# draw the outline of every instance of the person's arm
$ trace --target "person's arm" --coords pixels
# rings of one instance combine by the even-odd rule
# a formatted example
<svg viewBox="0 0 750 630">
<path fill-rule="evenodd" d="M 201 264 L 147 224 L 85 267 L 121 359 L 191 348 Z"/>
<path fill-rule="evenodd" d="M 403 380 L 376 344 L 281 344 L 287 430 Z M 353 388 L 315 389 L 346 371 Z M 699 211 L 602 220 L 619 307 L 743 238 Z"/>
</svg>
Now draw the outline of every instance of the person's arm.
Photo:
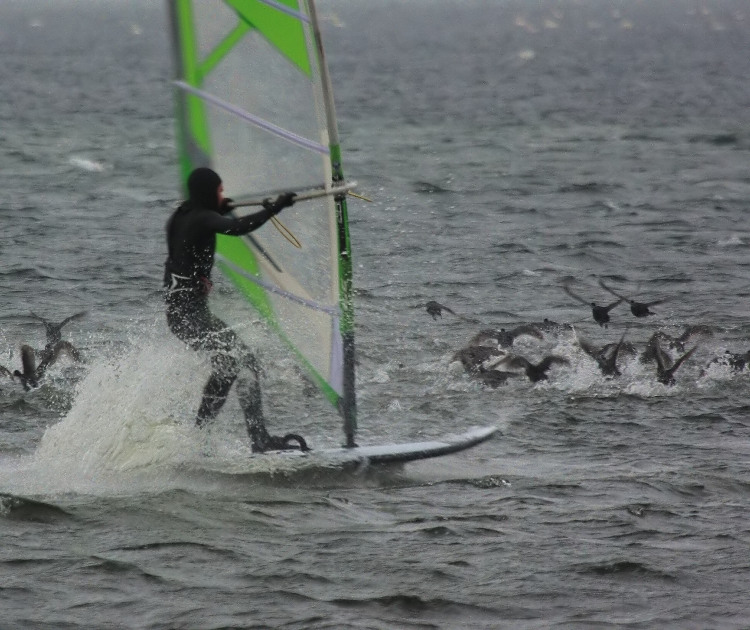
<svg viewBox="0 0 750 630">
<path fill-rule="evenodd" d="M 283 209 L 294 204 L 295 193 L 283 193 L 273 202 L 269 199 L 264 200 L 262 211 L 239 218 L 229 217 L 214 213 L 209 217 L 207 227 L 216 233 L 235 236 L 246 234 L 260 227 L 272 217 L 279 213 Z M 228 209 L 224 209 L 224 214 L 231 209 L 231 200 L 226 200 Z"/>
</svg>

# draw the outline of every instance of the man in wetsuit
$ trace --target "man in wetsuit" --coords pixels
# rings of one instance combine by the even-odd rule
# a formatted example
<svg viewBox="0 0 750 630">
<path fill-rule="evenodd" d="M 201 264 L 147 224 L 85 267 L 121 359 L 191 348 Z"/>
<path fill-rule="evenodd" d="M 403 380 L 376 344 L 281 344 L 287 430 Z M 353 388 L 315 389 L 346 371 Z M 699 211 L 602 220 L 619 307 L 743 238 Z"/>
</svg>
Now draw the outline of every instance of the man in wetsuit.
<svg viewBox="0 0 750 630">
<path fill-rule="evenodd" d="M 187 182 L 189 197 L 172 215 L 166 224 L 168 255 L 165 265 L 166 313 L 170 330 L 193 349 L 211 352 L 212 373 L 205 387 L 196 422 L 199 427 L 205 426 L 216 417 L 226 400 L 233 383 L 237 380 L 236 389 L 245 417 L 254 452 L 290 447 L 289 436 L 282 438 L 269 435 L 264 425 L 259 377 L 260 369 L 254 356 L 227 325 L 209 311 L 208 296 L 212 286 L 210 275 L 213 266 L 217 234 L 236 236 L 246 234 L 260 227 L 284 208 L 293 205 L 295 193 L 280 194 L 275 201 L 266 200 L 260 212 L 239 218 L 227 215 L 232 209 L 231 200 L 223 197 L 223 186 L 219 175 L 209 168 L 197 168 L 190 175 Z M 304 440 L 291 434 L 304 447 Z"/>
</svg>

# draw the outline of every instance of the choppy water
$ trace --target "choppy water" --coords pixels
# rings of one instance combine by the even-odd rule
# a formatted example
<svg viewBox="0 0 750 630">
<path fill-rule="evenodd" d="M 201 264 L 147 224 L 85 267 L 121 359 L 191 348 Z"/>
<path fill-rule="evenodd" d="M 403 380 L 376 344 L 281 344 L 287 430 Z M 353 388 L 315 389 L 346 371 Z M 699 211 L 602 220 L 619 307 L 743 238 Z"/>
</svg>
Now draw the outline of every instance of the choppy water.
<svg viewBox="0 0 750 630">
<path fill-rule="evenodd" d="M 348 173 L 375 202 L 350 206 L 356 266 L 361 442 L 425 438 L 493 422 L 502 428 L 499 438 L 465 454 L 412 465 L 394 474 L 349 476 L 213 475 L 195 468 L 205 456 L 240 462 L 246 449 L 234 400 L 207 439 L 182 422 L 195 408 L 207 365 L 181 348 L 164 327 L 160 291 L 164 222 L 176 200 L 169 52 L 162 3 L 4 1 L 0 10 L 0 177 L 3 236 L 0 242 L 0 353 L 9 367 L 19 367 L 18 344 L 43 345 L 45 332 L 29 311 L 57 320 L 85 309 L 89 314 L 64 330 L 86 357 L 83 366 L 62 360 L 39 390 L 28 393 L 8 381 L 0 385 L 0 603 L 2 628 L 747 628 L 750 459 L 748 374 L 704 366 L 718 354 L 748 350 L 748 203 L 750 192 L 750 12 L 744 1 L 500 0 L 320 1 Z M 653 367 L 625 358 L 619 379 L 606 380 L 569 333 L 519 339 L 514 350 L 532 359 L 551 351 L 569 358 L 570 366 L 554 366 L 547 384 L 518 380 L 493 390 L 471 381 L 451 357 L 481 326 L 510 327 L 546 318 L 575 324 L 579 334 L 598 346 L 625 338 L 641 347 L 656 329 L 675 335 L 691 324 L 712 327 L 670 388 L 656 382 Z M 339 441 L 323 402 L 304 398 L 296 371 L 259 329 L 258 344 L 266 367 L 265 398 L 273 426 L 300 428 L 318 444 Z M 636 319 L 620 304 L 606 330 L 560 288 L 566 280 L 585 299 L 607 302 L 599 278 L 626 294 L 667 299 L 648 320 Z M 432 298 L 483 322 L 475 325 L 447 314 L 435 321 L 418 305 Z"/>
</svg>

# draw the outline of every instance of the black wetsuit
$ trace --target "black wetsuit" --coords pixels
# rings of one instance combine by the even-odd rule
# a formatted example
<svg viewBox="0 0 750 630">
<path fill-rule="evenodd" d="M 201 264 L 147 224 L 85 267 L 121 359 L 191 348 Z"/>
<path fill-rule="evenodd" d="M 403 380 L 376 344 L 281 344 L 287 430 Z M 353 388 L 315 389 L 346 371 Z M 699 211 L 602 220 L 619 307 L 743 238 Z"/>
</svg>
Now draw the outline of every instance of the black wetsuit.
<svg viewBox="0 0 750 630">
<path fill-rule="evenodd" d="M 263 211 L 240 218 L 225 216 L 229 206 L 210 210 L 190 200 L 181 205 L 169 219 L 166 226 L 168 250 L 164 278 L 167 322 L 171 331 L 193 349 L 211 352 L 212 373 L 204 389 L 202 401 L 197 416 L 197 425 L 202 426 L 217 415 L 225 402 L 233 383 L 237 379 L 237 391 L 245 416 L 249 433 L 254 445 L 261 448 L 267 434 L 264 427 L 259 379 L 259 368 L 252 353 L 226 324 L 209 311 L 208 297 L 211 287 L 210 275 L 214 260 L 217 234 L 242 235 L 257 229 L 289 203 L 265 203 Z"/>
</svg>

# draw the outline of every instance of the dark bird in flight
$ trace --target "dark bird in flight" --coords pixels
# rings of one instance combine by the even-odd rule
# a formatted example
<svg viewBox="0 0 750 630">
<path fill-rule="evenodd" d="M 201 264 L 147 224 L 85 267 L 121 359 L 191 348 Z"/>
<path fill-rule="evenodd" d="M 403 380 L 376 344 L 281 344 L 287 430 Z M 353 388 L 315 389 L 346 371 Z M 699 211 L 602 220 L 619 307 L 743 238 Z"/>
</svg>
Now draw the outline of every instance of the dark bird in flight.
<svg viewBox="0 0 750 630">
<path fill-rule="evenodd" d="M 53 345 L 62 340 L 62 328 L 71 321 L 79 319 L 87 314 L 84 311 L 70 316 L 58 323 L 51 322 L 48 320 L 32 312 L 31 313 L 32 316 L 42 322 L 45 328 L 46 336 L 48 345 Z"/>
<path fill-rule="evenodd" d="M 534 337 L 541 340 L 545 339 L 539 329 L 533 325 L 521 325 L 507 332 L 504 328 L 496 329 L 484 329 L 480 331 L 470 340 L 469 345 L 472 346 L 480 345 L 487 342 L 492 342 L 502 347 L 510 347 L 518 336 L 525 335 Z"/>
<path fill-rule="evenodd" d="M 67 353 L 74 361 L 80 361 L 81 357 L 79 352 L 70 342 L 62 340 L 62 329 L 67 323 L 81 318 L 87 314 L 86 312 L 77 313 L 66 318 L 58 323 L 52 322 L 32 312 L 32 316 L 42 322 L 45 328 L 46 338 L 47 342 L 44 348 L 37 352 L 39 360 L 39 366 L 37 370 L 41 369 L 42 375 L 45 369 L 54 363 L 62 352 Z"/>
<path fill-rule="evenodd" d="M 547 380 L 547 373 L 551 366 L 555 364 L 568 365 L 569 361 L 566 358 L 555 355 L 551 355 L 545 356 L 539 363 L 535 364 L 524 357 L 519 355 L 509 355 L 499 360 L 496 365 L 522 369 L 531 382 L 535 383 L 541 380 Z"/>
<path fill-rule="evenodd" d="M 691 339 L 697 336 L 704 337 L 713 336 L 713 330 L 707 325 L 697 325 L 687 326 L 683 333 L 677 337 L 671 337 L 663 333 L 662 332 L 661 337 L 669 342 L 669 347 L 680 352 L 684 352 L 685 344 Z"/>
<path fill-rule="evenodd" d="M 29 345 L 23 344 L 20 349 L 22 365 L 22 371 L 14 370 L 13 376 L 18 378 L 26 391 L 28 391 L 33 387 L 38 387 L 38 381 L 46 368 L 46 364 L 41 364 L 37 368 L 34 350 Z"/>
<path fill-rule="evenodd" d="M 617 300 L 617 301 L 606 306 L 602 306 L 598 305 L 594 302 L 589 302 L 572 291 L 567 284 L 563 284 L 563 290 L 571 297 L 583 304 L 591 306 L 593 319 L 602 327 L 607 327 L 607 325 L 610 320 L 609 312 L 623 301 L 624 301 L 624 297 Z"/>
<path fill-rule="evenodd" d="M 48 368 L 56 362 L 61 354 L 65 353 L 75 360 L 80 360 L 79 352 L 69 342 L 62 340 L 51 346 L 49 345 L 40 353 L 41 359 L 38 365 L 36 362 L 36 355 L 34 349 L 25 344 L 21 346 L 20 350 L 22 365 L 22 371 L 14 370 L 13 376 L 19 379 L 22 385 L 26 391 L 38 387 L 40 382 Z"/>
<path fill-rule="evenodd" d="M 669 348 L 681 352 L 685 352 L 685 344 L 694 337 L 712 336 L 713 332 L 710 327 L 703 325 L 694 325 L 686 327 L 682 334 L 677 337 L 673 337 L 668 334 L 661 331 L 656 331 L 649 340 L 644 351 L 641 355 L 640 362 L 644 363 L 656 360 L 656 346 L 661 342 L 667 343 Z"/>
<path fill-rule="evenodd" d="M 644 350 L 639 359 L 641 363 L 648 363 L 656 360 L 657 346 L 659 346 L 659 339 L 668 340 L 672 338 L 660 331 L 655 331 L 647 342 Z"/>
<path fill-rule="evenodd" d="M 468 374 L 476 374 L 480 372 L 484 363 L 491 359 L 498 359 L 506 354 L 495 347 L 471 345 L 456 352 L 452 357 L 452 361 L 460 361 Z"/>
<path fill-rule="evenodd" d="M 655 353 L 655 358 L 657 365 L 657 380 L 664 385 L 671 386 L 675 384 L 675 380 L 674 375 L 677 370 L 696 350 L 698 346 L 695 346 L 690 350 L 685 353 L 673 362 L 669 356 L 662 350 L 657 338 L 654 345 Z"/>
<path fill-rule="evenodd" d="M 487 386 L 495 388 L 506 383 L 509 378 L 523 376 L 515 372 L 506 372 L 494 369 L 493 366 L 507 354 L 496 347 L 474 345 L 463 348 L 454 354 L 451 361 L 460 361 L 471 378 L 478 381 Z"/>
<path fill-rule="evenodd" d="M 600 369 L 605 376 L 620 376 L 621 374 L 617 366 L 617 360 L 620 352 L 623 347 L 625 334 L 623 334 L 618 343 L 608 344 L 600 348 L 595 347 L 594 345 L 583 339 L 576 334 L 576 339 L 579 345 L 584 351 L 596 361 Z"/>
<path fill-rule="evenodd" d="M 665 299 L 657 300 L 646 303 L 635 301 L 635 300 L 621 295 L 610 288 L 601 280 L 599 280 L 599 285 L 604 289 L 616 297 L 629 303 L 631 312 L 636 317 L 644 317 L 657 314 L 650 310 L 650 307 L 660 304 L 668 300 Z"/>
<path fill-rule="evenodd" d="M 705 374 L 707 369 L 712 365 L 718 365 L 727 366 L 731 371 L 736 373 L 741 372 L 747 368 L 750 363 L 750 351 L 743 353 L 736 353 L 726 350 L 723 355 L 713 358 L 701 372 L 701 377 Z"/>
<path fill-rule="evenodd" d="M 433 320 L 437 320 L 437 316 L 442 318 L 442 311 L 445 311 L 455 316 L 460 319 L 470 322 L 478 322 L 475 319 L 466 317 L 457 313 L 450 308 L 435 301 L 431 300 L 423 304 L 416 305 L 415 308 L 425 308 L 428 314 L 432 316 Z"/>
</svg>

